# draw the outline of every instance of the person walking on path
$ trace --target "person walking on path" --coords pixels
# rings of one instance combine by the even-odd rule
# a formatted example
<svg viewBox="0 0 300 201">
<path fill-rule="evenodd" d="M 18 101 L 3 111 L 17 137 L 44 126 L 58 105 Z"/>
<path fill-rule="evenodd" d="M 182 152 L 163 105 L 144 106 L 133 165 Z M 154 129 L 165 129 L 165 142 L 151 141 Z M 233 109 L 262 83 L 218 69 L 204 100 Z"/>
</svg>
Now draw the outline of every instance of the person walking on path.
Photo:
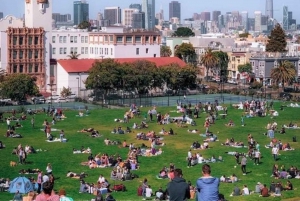
<svg viewBox="0 0 300 201">
<path fill-rule="evenodd" d="M 201 177 L 196 181 L 197 193 L 197 201 L 218 201 L 219 199 L 219 186 L 220 182 L 219 178 L 213 177 L 211 175 L 211 170 L 209 165 L 208 164 L 204 164 L 202 167 L 202 177 Z"/>
<path fill-rule="evenodd" d="M 247 174 L 246 169 L 247 159 L 245 155 L 244 154 L 241 160 L 241 169 L 243 173 L 243 175 L 246 175 Z"/>
</svg>

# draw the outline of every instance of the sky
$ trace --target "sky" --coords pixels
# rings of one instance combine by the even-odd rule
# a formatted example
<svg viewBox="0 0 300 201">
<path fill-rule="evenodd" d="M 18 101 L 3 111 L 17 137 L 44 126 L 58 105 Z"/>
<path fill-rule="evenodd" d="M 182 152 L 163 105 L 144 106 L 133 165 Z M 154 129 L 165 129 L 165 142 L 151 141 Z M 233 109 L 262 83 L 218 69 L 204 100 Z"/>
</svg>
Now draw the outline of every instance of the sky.
<svg viewBox="0 0 300 201">
<path fill-rule="evenodd" d="M 182 18 L 191 18 L 193 13 L 199 13 L 203 11 L 208 11 L 219 10 L 223 13 L 233 11 L 249 11 L 249 17 L 254 17 L 254 11 L 262 11 L 262 13 L 265 13 L 265 0 L 197 0 L 178 0 L 181 4 L 181 8 Z M 141 0 L 89 0 L 90 8 L 90 19 L 96 19 L 97 13 L 103 11 L 105 7 L 114 6 L 119 6 L 122 8 L 128 8 L 131 3 L 141 3 Z M 288 6 L 289 10 L 293 12 L 293 18 L 297 20 L 298 24 L 300 21 L 300 12 L 297 12 L 299 7 L 300 0 L 274 0 L 274 16 L 279 22 L 282 21 L 282 12 L 283 6 Z M 5 16 L 9 14 L 13 15 L 17 17 L 22 17 L 24 10 L 24 5 L 25 0 L 1 0 L 0 12 L 3 12 Z M 73 0 L 53 0 L 53 12 L 65 14 L 69 13 L 69 14 L 73 15 Z M 169 7 L 168 5 L 171 0 L 156 0 L 156 14 L 162 6 L 164 10 L 164 16 L 166 20 L 168 17 Z"/>
</svg>

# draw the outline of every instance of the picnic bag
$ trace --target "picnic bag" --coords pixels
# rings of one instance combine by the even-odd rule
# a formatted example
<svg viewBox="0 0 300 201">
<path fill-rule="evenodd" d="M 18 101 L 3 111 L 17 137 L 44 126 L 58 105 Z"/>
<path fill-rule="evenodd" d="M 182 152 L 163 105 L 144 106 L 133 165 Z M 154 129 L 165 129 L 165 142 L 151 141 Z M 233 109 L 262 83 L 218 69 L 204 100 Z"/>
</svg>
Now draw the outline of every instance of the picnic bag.
<svg viewBox="0 0 300 201">
<path fill-rule="evenodd" d="M 125 191 L 126 189 L 126 187 L 122 184 L 116 184 L 118 185 L 114 185 L 113 188 L 114 191 Z"/>
</svg>

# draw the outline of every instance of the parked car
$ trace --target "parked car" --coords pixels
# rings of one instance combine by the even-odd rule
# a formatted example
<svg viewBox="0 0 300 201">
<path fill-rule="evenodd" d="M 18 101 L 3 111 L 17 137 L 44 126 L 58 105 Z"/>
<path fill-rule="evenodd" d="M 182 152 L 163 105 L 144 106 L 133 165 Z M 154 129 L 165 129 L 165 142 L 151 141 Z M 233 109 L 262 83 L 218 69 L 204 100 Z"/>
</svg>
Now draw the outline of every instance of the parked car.
<svg viewBox="0 0 300 201">
<path fill-rule="evenodd" d="M 31 99 L 34 104 L 42 104 L 46 102 L 45 98 L 42 96 L 38 97 L 32 97 Z"/>
<path fill-rule="evenodd" d="M 77 95 L 76 94 L 72 94 L 69 96 L 67 96 L 67 99 L 73 99 L 77 98 Z"/>
<path fill-rule="evenodd" d="M 55 100 L 53 101 L 56 103 L 62 103 L 69 102 L 69 100 L 65 98 L 61 97 L 60 97 Z"/>
</svg>

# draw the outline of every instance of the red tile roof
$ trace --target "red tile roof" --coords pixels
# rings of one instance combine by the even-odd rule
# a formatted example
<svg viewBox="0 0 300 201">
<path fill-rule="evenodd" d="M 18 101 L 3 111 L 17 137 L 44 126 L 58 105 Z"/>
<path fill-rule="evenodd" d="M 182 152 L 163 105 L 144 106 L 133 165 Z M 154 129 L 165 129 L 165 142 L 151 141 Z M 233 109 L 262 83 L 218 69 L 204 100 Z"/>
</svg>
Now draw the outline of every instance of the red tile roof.
<svg viewBox="0 0 300 201">
<path fill-rule="evenodd" d="M 67 60 L 58 60 L 57 62 L 63 67 L 66 72 L 71 73 L 88 72 L 89 70 L 97 59 L 69 59 Z M 158 67 L 163 66 L 174 63 L 178 64 L 181 67 L 185 67 L 186 63 L 177 57 L 155 57 L 151 58 L 118 58 L 114 60 L 120 63 L 131 63 L 135 61 L 142 60 L 146 60 L 152 62 L 154 62 Z M 101 59 L 99 60 L 97 61 L 101 61 Z"/>
</svg>

